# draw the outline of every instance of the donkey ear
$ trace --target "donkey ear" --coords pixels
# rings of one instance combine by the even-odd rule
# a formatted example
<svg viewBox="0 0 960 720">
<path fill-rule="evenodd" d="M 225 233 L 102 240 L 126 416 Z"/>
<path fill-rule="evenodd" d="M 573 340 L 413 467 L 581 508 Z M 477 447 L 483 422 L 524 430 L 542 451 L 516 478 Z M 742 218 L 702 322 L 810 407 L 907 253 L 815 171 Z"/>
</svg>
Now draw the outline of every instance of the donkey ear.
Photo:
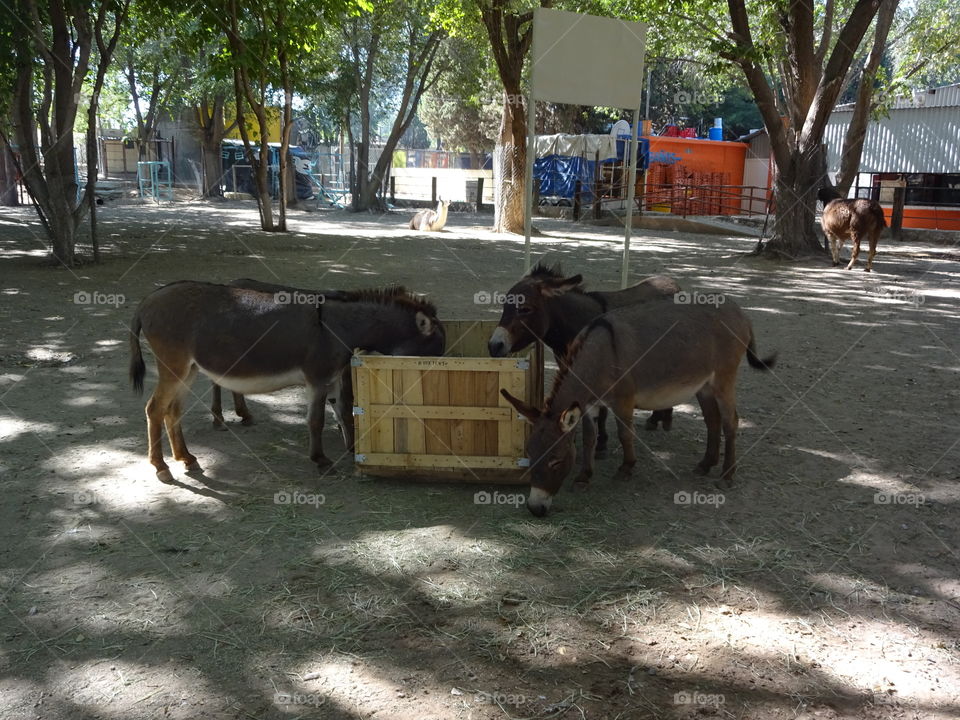
<svg viewBox="0 0 960 720">
<path fill-rule="evenodd" d="M 542 415 L 540 410 L 511 395 L 507 390 L 501 389 L 501 394 L 517 411 L 520 414 L 530 422 L 534 422 Z"/>
<path fill-rule="evenodd" d="M 417 311 L 415 319 L 417 327 L 420 332 L 423 336 L 429 336 L 435 332 L 437 328 L 437 323 L 436 319 L 431 317 L 422 311 Z"/>
<path fill-rule="evenodd" d="M 562 432 L 567 433 L 574 429 L 581 418 L 582 412 L 578 403 L 573 403 L 571 407 L 561 413 L 559 421 Z"/>
<path fill-rule="evenodd" d="M 542 289 L 543 294 L 547 296 L 559 296 L 581 285 L 583 281 L 582 275 L 578 274 L 568 278 L 546 280 L 543 284 Z"/>
</svg>

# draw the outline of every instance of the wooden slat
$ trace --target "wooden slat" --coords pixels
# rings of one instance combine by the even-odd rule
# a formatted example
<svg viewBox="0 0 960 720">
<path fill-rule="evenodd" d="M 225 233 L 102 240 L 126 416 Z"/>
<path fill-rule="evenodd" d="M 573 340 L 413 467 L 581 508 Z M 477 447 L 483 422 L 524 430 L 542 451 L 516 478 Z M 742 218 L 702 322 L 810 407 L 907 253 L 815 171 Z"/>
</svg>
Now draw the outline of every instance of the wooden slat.
<svg viewBox="0 0 960 720">
<path fill-rule="evenodd" d="M 438 370 L 444 370 L 457 372 L 478 371 L 507 371 L 516 369 L 517 358 L 488 358 L 426 357 L 386 356 L 362 356 L 363 364 L 373 370 L 395 369 Z"/>
<path fill-rule="evenodd" d="M 489 409 L 495 408 L 499 411 L 499 402 L 502 398 L 499 392 L 500 384 L 500 374 L 491 372 L 480 373 L 477 382 L 478 391 L 480 395 L 478 399 L 482 406 Z M 498 455 L 498 439 L 501 415 L 496 422 L 484 422 L 481 429 L 482 447 L 478 447 L 478 454 L 489 455 Z M 507 419 L 509 422 L 509 412 Z"/>
<path fill-rule="evenodd" d="M 513 470 L 518 468 L 516 457 L 495 457 L 466 455 L 460 456 L 402 453 L 368 453 L 360 465 L 362 469 L 373 466 L 424 468 L 447 468 L 460 469 L 472 467 L 494 469 Z"/>
<path fill-rule="evenodd" d="M 417 370 L 400 370 L 403 390 L 401 407 L 405 409 L 418 412 L 412 419 L 398 419 L 394 421 L 407 427 L 407 451 L 414 453 L 426 453 L 425 438 L 425 429 L 421 419 L 427 416 L 423 412 L 423 401 L 422 372 Z"/>
<path fill-rule="evenodd" d="M 392 404 L 394 400 L 392 370 L 373 369 L 371 373 L 370 392 L 371 402 L 375 404 Z M 392 420 L 384 419 L 379 421 L 374 417 L 371 422 L 371 447 L 374 452 L 395 452 Z"/>
<path fill-rule="evenodd" d="M 363 368 L 354 367 L 351 369 L 354 397 L 354 406 L 363 407 L 371 404 L 370 391 L 370 372 Z M 355 441 L 355 452 L 360 453 L 372 451 L 371 423 L 369 415 L 359 415 L 354 417 Z"/>
<path fill-rule="evenodd" d="M 450 373 L 449 384 L 450 405 L 467 406 L 475 406 L 475 378 L 473 373 L 454 372 Z M 469 456 L 475 454 L 474 421 L 459 418 L 451 420 L 451 450 L 455 455 Z"/>
<path fill-rule="evenodd" d="M 441 370 L 423 371 L 422 388 L 424 404 L 430 406 L 450 406 L 449 389 L 449 378 L 451 374 Z M 451 420 L 425 420 L 424 425 L 426 454 L 451 454 Z"/>
<path fill-rule="evenodd" d="M 364 411 L 378 418 L 382 417 L 393 418 L 415 418 L 425 420 L 431 419 L 438 420 L 460 420 L 490 421 L 497 422 L 511 420 L 514 411 L 503 408 L 479 407 L 460 405 L 441 405 L 371 404 Z"/>
<path fill-rule="evenodd" d="M 373 423 L 378 423 L 392 417 L 394 437 L 393 451 L 401 453 L 411 452 L 408 441 L 408 423 L 404 420 L 398 419 L 396 415 L 388 415 L 384 413 L 372 413 L 374 417 Z M 376 405 L 370 406 L 388 409 L 398 406 L 402 407 L 405 395 L 404 376 L 402 370 L 392 370 L 392 385 L 395 394 L 394 399 L 399 405 Z"/>
</svg>

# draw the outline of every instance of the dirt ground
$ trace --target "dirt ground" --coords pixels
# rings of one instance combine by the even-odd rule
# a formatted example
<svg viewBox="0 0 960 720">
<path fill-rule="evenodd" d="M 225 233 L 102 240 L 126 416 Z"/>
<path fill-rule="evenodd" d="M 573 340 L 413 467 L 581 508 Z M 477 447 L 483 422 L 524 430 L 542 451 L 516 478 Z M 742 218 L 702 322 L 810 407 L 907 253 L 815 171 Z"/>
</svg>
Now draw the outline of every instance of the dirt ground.
<svg viewBox="0 0 960 720">
<path fill-rule="evenodd" d="M 696 404 L 678 407 L 672 432 L 646 432 L 637 418 L 640 458 L 633 482 L 611 480 L 621 454 L 615 440 L 587 495 L 561 490 L 550 516 L 536 520 L 521 507 L 474 504 L 477 486 L 380 480 L 356 475 L 330 422 L 325 445 L 337 462 L 334 475 L 320 479 L 306 455 L 305 400 L 299 388 L 250 399 L 258 424 L 215 432 L 208 412 L 209 382 L 198 380 L 184 423 L 186 439 L 205 471 L 161 485 L 147 461 L 143 402 L 128 387 L 126 325 L 138 300 L 161 283 L 184 278 L 225 281 L 244 275 L 309 287 L 365 287 L 397 282 L 432 295 L 443 317 L 497 317 L 498 307 L 474 304 L 475 293 L 507 290 L 522 273 L 522 240 L 488 233 L 486 217 L 454 214 L 443 234 L 407 231 L 407 215 L 357 216 L 340 212 L 294 213 L 289 235 L 259 233 L 251 203 L 103 207 L 104 263 L 71 270 L 44 266 L 39 227 L 27 209 L 0 213 L 0 693 L 3 719 L 355 719 L 632 718 L 960 718 L 960 419 L 960 255 L 954 246 L 882 241 L 873 274 L 831 268 L 826 257 L 788 265 L 746 257 L 753 239 L 664 232 L 635 235 L 632 276 L 670 273 L 687 289 L 735 298 L 753 319 L 761 354 L 780 352 L 774 373 L 740 370 L 740 469 L 735 487 L 723 493 L 693 474 L 706 434 Z M 543 219 L 534 254 L 585 276 L 593 288 L 617 287 L 621 248 L 617 231 Z M 324 503 L 275 503 L 283 491 Z"/>
</svg>

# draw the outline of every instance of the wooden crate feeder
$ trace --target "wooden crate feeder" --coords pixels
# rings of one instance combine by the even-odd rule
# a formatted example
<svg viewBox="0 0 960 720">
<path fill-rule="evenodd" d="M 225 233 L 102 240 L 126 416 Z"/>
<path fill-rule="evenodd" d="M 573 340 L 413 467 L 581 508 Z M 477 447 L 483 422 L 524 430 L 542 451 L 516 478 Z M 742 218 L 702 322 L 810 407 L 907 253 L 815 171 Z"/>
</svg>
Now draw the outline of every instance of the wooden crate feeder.
<svg viewBox="0 0 960 720">
<path fill-rule="evenodd" d="M 355 354 L 352 361 L 356 442 L 355 463 L 364 474 L 415 479 L 445 479 L 472 482 L 525 483 L 528 464 L 525 449 L 530 427 L 500 394 L 501 387 L 532 404 L 543 404 L 543 348 L 539 343 L 525 351 L 503 358 L 490 358 L 486 344 L 498 321 L 445 321 L 447 352 L 443 357 L 416 357 Z"/>
</svg>

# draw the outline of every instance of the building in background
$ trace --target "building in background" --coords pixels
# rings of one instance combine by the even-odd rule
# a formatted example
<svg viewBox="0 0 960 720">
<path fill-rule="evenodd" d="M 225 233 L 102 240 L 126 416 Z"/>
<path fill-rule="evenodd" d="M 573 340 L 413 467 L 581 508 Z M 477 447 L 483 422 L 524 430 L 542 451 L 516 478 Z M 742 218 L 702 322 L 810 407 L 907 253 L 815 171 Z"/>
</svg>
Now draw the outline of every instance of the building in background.
<svg viewBox="0 0 960 720">
<path fill-rule="evenodd" d="M 960 84 L 915 92 L 912 97 L 896 100 L 890 109 L 887 117 L 871 120 L 868 125 L 857 179 L 853 191 L 858 197 L 871 197 L 879 201 L 883 207 L 889 224 L 894 190 L 898 186 L 906 188 L 903 227 L 949 230 L 960 230 Z M 852 116 L 853 104 L 837 106 L 826 127 L 825 140 L 828 150 L 828 171 L 833 177 L 838 172 L 843 141 Z"/>
</svg>

